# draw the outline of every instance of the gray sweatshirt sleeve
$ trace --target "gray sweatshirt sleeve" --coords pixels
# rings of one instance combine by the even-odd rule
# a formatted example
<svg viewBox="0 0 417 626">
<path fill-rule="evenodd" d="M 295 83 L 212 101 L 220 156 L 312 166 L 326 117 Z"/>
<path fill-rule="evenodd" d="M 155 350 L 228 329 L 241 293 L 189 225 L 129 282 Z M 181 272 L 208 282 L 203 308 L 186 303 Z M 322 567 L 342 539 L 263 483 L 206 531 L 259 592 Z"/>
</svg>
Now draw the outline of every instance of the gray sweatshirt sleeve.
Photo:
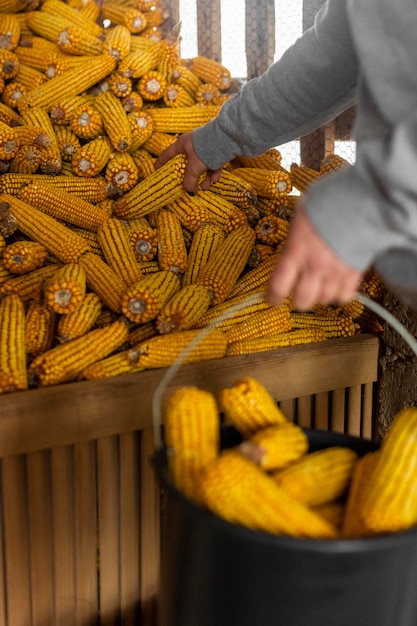
<svg viewBox="0 0 417 626">
<path fill-rule="evenodd" d="M 193 136 L 194 148 L 203 162 L 212 169 L 217 169 L 229 160 L 239 155 L 253 156 L 301 136 L 316 129 L 350 106 L 355 102 L 355 89 L 358 72 L 357 60 L 349 33 L 344 0 L 329 0 L 317 14 L 314 25 L 274 64 L 261 77 L 251 80 L 230 100 L 224 104 L 217 118 L 195 131 Z"/>
</svg>

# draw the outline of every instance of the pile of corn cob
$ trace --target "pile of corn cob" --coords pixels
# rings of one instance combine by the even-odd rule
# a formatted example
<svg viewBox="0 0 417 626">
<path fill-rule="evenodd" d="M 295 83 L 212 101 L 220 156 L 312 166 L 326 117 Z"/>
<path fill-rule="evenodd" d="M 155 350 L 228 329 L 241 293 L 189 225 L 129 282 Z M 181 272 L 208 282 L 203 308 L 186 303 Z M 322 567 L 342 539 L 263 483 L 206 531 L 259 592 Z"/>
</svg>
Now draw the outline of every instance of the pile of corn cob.
<svg viewBox="0 0 417 626">
<path fill-rule="evenodd" d="M 169 366 L 199 330 L 211 323 L 214 328 L 187 358 L 188 362 L 259 351 L 369 331 L 381 331 L 378 321 L 368 316 L 358 301 L 341 308 L 318 309 L 307 314 L 294 312 L 290 301 L 275 309 L 265 301 L 264 290 L 287 234 L 294 204 L 309 182 L 335 168 L 348 164 L 335 156 L 318 173 L 301 166 L 283 169 L 277 149 L 253 159 L 239 158 L 227 165 L 218 184 L 191 197 L 182 186 L 185 158 L 181 155 L 155 171 L 154 159 L 180 134 L 194 129 L 216 116 L 229 92 L 233 77 L 219 62 L 199 56 L 188 60 L 180 58 L 178 33 L 162 34 L 165 15 L 155 0 L 127 0 L 110 2 L 46 0 L 0 0 L 0 389 L 0 393 Z M 361 288 L 372 299 L 380 299 L 385 288 L 371 270 Z M 241 304 L 238 314 L 227 316 L 228 308 Z M 222 323 L 212 323 L 220 314 Z M 244 305 L 249 294 L 252 305 Z"/>
<path fill-rule="evenodd" d="M 169 471 L 177 488 L 192 501 L 207 508 L 229 522 L 245 526 L 254 530 L 296 537 L 328 539 L 354 539 L 401 531 L 417 524 L 417 450 L 416 445 L 417 407 L 409 407 L 398 413 L 380 447 L 361 456 L 350 448 L 337 445 L 310 452 L 308 439 L 304 430 L 286 418 L 264 386 L 253 377 L 245 377 L 229 388 L 222 389 L 217 399 L 210 393 L 195 387 L 181 387 L 172 394 L 166 405 L 164 420 L 164 433 Z M 232 423 L 243 438 L 235 447 L 219 450 L 220 410 L 227 422 Z"/>
</svg>

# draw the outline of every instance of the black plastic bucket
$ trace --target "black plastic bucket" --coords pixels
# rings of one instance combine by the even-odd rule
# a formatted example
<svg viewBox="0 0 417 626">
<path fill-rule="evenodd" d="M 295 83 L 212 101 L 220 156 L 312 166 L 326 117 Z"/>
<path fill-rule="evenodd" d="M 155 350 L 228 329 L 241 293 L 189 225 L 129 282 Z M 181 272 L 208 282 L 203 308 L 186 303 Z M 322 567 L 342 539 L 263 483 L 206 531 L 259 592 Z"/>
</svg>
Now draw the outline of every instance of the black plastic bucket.
<svg viewBox="0 0 417 626">
<path fill-rule="evenodd" d="M 251 530 L 226 522 L 184 498 L 173 485 L 166 468 L 166 456 L 161 450 L 154 458 L 154 465 L 164 492 L 161 580 L 157 626 L 417 626 L 417 529 L 385 536 L 355 540 L 318 540 L 289 538 Z M 351 447 L 360 454 L 377 448 L 377 443 L 339 434 L 306 430 L 313 450 L 335 445 Z M 223 448 L 238 443 L 239 437 L 233 428 L 227 427 L 222 431 Z"/>
</svg>

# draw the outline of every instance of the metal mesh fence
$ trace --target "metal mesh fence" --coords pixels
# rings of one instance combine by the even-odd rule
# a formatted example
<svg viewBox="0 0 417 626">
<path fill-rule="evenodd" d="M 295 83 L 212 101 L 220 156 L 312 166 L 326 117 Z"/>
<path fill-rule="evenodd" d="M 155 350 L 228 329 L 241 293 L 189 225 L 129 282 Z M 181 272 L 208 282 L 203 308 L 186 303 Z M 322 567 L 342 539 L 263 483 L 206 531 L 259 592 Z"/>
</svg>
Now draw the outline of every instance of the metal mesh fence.
<svg viewBox="0 0 417 626">
<path fill-rule="evenodd" d="M 181 36 L 180 53 L 183 58 L 190 58 L 199 54 L 217 59 L 229 69 L 238 82 L 242 83 L 262 73 L 288 49 L 305 30 L 313 24 L 314 16 L 325 0 L 161 0 L 169 11 L 171 23 L 181 22 Z M 321 160 L 328 154 L 332 152 L 341 156 L 351 163 L 355 161 L 355 143 L 350 136 L 352 114 L 343 119 L 336 121 L 310 136 L 279 146 L 283 159 L 283 165 L 288 168 L 292 162 L 301 163 L 318 168 Z"/>
</svg>

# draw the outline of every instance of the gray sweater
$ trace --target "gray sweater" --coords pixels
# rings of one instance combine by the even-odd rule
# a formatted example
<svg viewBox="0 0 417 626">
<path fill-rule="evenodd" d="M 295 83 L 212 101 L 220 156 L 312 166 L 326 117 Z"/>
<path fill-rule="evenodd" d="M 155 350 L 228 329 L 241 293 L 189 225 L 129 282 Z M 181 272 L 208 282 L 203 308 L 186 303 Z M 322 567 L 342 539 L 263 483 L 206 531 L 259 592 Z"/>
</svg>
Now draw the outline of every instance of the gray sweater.
<svg viewBox="0 0 417 626">
<path fill-rule="evenodd" d="M 314 226 L 331 248 L 349 265 L 362 271 L 374 263 L 389 284 L 402 294 L 417 291 L 417 5 L 414 0 L 329 0 L 317 14 L 314 25 L 263 75 L 248 82 L 241 91 L 223 106 L 217 118 L 194 132 L 194 148 L 207 167 L 216 169 L 232 158 L 241 154 L 252 156 L 311 132 L 355 103 L 358 111 L 355 127 L 357 157 L 355 165 L 314 184 L 305 196 L 305 207 Z"/>
</svg>

